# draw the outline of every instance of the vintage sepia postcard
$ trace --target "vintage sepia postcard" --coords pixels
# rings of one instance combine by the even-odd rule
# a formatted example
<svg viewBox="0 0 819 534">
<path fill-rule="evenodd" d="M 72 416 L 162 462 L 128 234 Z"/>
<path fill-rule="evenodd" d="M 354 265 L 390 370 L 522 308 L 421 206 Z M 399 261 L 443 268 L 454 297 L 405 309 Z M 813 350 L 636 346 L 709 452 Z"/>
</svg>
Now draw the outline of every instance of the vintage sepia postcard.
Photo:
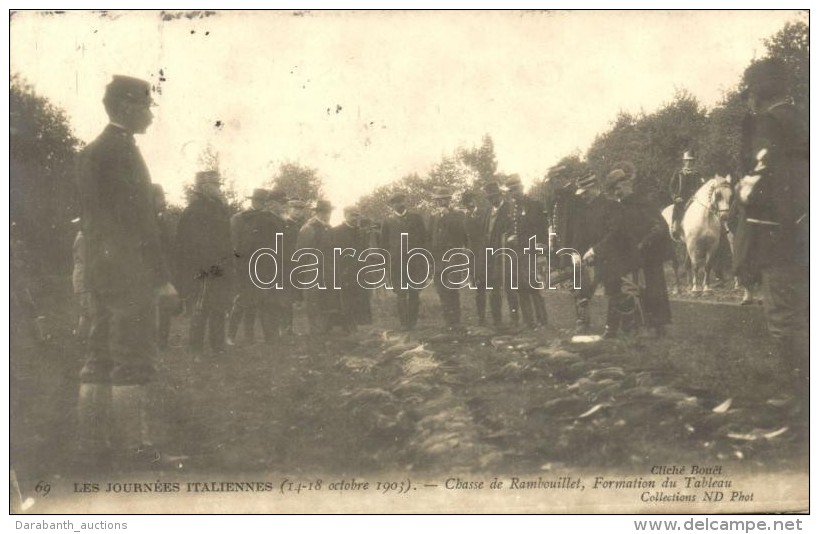
<svg viewBox="0 0 819 534">
<path fill-rule="evenodd" d="M 808 202 L 809 15 L 795 11 L 23 11 L 10 15 L 10 507 L 24 529 L 37 528 L 24 514 L 440 513 L 685 514 L 808 513 Z"/>
</svg>

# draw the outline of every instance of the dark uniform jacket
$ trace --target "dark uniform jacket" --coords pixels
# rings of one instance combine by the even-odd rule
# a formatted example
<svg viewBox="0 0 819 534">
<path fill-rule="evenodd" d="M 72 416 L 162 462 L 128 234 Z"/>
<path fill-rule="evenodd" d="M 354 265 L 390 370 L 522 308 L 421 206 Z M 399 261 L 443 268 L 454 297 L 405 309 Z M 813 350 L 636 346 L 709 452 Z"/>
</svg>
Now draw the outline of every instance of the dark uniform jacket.
<svg viewBox="0 0 819 534">
<path fill-rule="evenodd" d="M 701 187 L 703 183 L 699 174 L 692 169 L 686 170 L 681 170 L 673 175 L 669 182 L 669 191 L 672 201 L 678 197 L 682 198 L 683 202 L 688 201 L 694 194 Z"/>
<path fill-rule="evenodd" d="M 162 257 L 159 228 L 153 207 L 150 174 L 131 134 L 113 125 L 108 125 L 99 137 L 80 152 L 78 175 L 82 215 L 82 229 L 87 245 L 86 283 L 88 291 L 105 293 L 149 291 L 169 281 L 168 272 Z"/>
<path fill-rule="evenodd" d="M 180 295 L 184 298 L 193 294 L 201 285 L 203 277 L 210 282 L 216 282 L 223 291 L 229 292 L 234 268 L 232 261 L 233 251 L 230 236 L 230 217 L 228 208 L 224 202 L 195 191 L 188 205 L 182 213 L 177 229 L 175 248 L 177 289 Z"/>
<path fill-rule="evenodd" d="M 808 265 L 808 208 L 809 158 L 808 137 L 802 128 L 793 103 L 783 102 L 756 116 L 743 144 L 742 153 L 754 155 L 754 165 L 759 150 L 767 150 L 759 166 L 766 167 L 760 173 L 748 168 L 747 174 L 758 174 L 762 175 L 739 222 L 735 244 L 735 264 L 740 271 L 750 263 L 759 268 L 776 265 Z"/>
<path fill-rule="evenodd" d="M 400 289 L 401 257 L 401 234 L 405 232 L 408 236 L 407 250 L 414 248 L 428 248 L 427 231 L 421 215 L 408 211 L 401 215 L 393 214 L 383 222 L 381 230 L 380 246 L 389 252 L 391 264 L 390 268 L 391 282 L 393 289 Z M 415 259 L 409 263 L 410 276 L 414 282 L 421 282 L 421 278 L 425 276 L 426 272 L 422 261 Z"/>
<path fill-rule="evenodd" d="M 545 245 L 548 241 L 547 218 L 543 204 L 526 196 L 516 198 L 512 197 L 508 199 L 510 206 L 510 225 L 508 229 L 509 234 L 517 237 L 515 247 L 522 249 L 528 246 L 531 237 L 536 236 L 536 243 Z"/>
<path fill-rule="evenodd" d="M 490 206 L 484 213 L 484 220 L 483 225 L 484 229 L 485 243 L 486 247 L 497 249 L 506 246 L 505 239 L 511 235 L 511 223 L 510 206 L 509 201 L 505 200 L 497 208 Z"/>
</svg>

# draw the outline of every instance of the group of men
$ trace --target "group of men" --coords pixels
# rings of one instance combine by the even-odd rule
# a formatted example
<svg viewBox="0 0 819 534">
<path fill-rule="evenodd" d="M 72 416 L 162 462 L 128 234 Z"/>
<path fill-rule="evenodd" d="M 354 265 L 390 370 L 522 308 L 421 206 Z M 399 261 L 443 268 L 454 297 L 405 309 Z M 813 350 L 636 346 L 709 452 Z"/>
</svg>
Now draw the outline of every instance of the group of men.
<svg viewBox="0 0 819 534">
<path fill-rule="evenodd" d="M 253 192 L 251 209 L 231 217 L 222 197 L 218 173 L 200 172 L 173 241 L 165 234 L 148 169 L 133 139 L 146 131 L 152 120 L 150 83 L 118 75 L 106 87 L 103 103 L 111 121 L 98 138 L 83 149 L 78 161 L 84 265 L 83 284 L 89 296 L 88 356 L 80 374 L 78 412 L 80 457 L 99 467 L 111 452 L 121 466 L 154 465 L 163 459 L 153 447 L 147 417 L 147 387 L 154 374 L 156 313 L 158 308 L 167 333 L 168 310 L 175 310 L 181 295 L 191 307 L 190 346 L 201 351 L 206 331 L 216 353 L 235 340 L 242 320 L 249 341 L 258 318 L 267 343 L 292 330 L 292 306 L 301 293 L 285 286 L 281 291 L 263 291 L 250 282 L 249 268 L 272 268 L 249 260 L 256 249 L 270 246 L 280 231 L 287 249 L 345 247 L 361 250 L 374 244 L 391 252 L 391 276 L 404 274 L 417 282 L 433 274 L 447 328 L 461 329 L 460 292 L 442 281 L 444 261 L 435 262 L 435 274 L 420 270 L 423 262 L 400 262 L 402 247 L 427 249 L 435 261 L 459 248 L 472 249 L 477 264 L 473 272 L 478 320 L 485 322 L 487 296 L 493 324 L 501 324 L 504 294 L 512 322 L 534 329 L 547 323 L 546 308 L 531 271 L 538 264 L 527 261 L 511 262 L 508 253 L 485 255 L 486 248 L 512 250 L 520 257 L 554 239 L 560 247 L 578 251 L 585 274 L 575 292 L 578 331 L 589 328 L 588 303 L 600 283 L 609 299 L 605 335 L 614 335 L 619 328 L 632 328 L 639 313 L 658 336 L 671 318 L 661 264 L 668 255 L 668 229 L 654 206 L 634 191 L 636 173 L 630 164 L 617 165 L 602 179 L 589 172 L 576 177 L 554 172 L 553 194 L 546 205 L 527 196 L 517 176 L 502 184 L 484 184 L 485 208 L 479 210 L 476 194 L 465 194 L 456 209 L 451 192 L 440 188 L 432 196 L 437 209 L 428 220 L 410 210 L 404 194 L 388 199 L 392 211 L 376 238 L 354 209 L 346 210 L 344 224 L 330 227 L 331 204 L 323 200 L 310 207 L 279 190 Z M 743 126 L 742 160 L 744 177 L 739 185 L 740 213 L 734 267 L 761 280 L 769 329 L 776 343 L 776 356 L 793 377 L 795 391 L 807 400 L 807 328 L 808 145 L 789 97 L 785 65 L 773 60 L 761 60 L 745 71 L 745 93 L 751 113 Z M 368 291 L 360 289 L 352 259 L 341 267 L 341 288 L 304 290 L 303 294 L 312 333 L 322 333 L 337 325 L 350 331 L 357 322 L 369 322 Z M 420 288 L 392 281 L 401 326 L 411 330 L 418 320 Z M 281 265 L 283 281 L 292 264 Z"/>
</svg>

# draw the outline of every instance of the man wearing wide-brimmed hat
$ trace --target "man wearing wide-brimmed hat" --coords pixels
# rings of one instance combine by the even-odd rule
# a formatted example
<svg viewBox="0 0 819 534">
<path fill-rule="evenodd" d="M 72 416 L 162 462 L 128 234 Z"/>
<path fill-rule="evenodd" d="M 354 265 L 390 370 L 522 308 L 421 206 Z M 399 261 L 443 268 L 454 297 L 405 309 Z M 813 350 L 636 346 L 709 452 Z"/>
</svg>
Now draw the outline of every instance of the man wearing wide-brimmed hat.
<svg viewBox="0 0 819 534">
<path fill-rule="evenodd" d="M 738 189 L 740 211 L 735 244 L 735 271 L 747 276 L 757 274 L 761 277 L 764 308 L 768 329 L 774 341 L 772 354 L 788 375 L 788 379 L 779 389 L 795 396 L 793 404 L 800 428 L 806 428 L 809 384 L 808 368 L 809 224 L 809 152 L 808 135 L 789 93 L 791 89 L 787 64 L 778 59 L 768 58 L 756 62 L 746 69 L 743 80 L 745 97 L 751 115 L 742 142 L 743 167 Z"/>
<path fill-rule="evenodd" d="M 445 324 L 449 330 L 459 329 L 461 316 L 459 290 L 453 286 L 456 282 L 442 278 L 443 272 L 448 263 L 444 261 L 444 256 L 448 251 L 456 249 L 465 249 L 467 245 L 466 221 L 463 213 L 456 210 L 451 206 L 452 194 L 451 189 L 444 187 L 436 187 L 433 192 L 432 199 L 435 209 L 430 220 L 430 251 L 435 262 L 434 284 L 441 303 Z M 455 257 L 452 261 L 463 263 L 462 258 Z"/>
<path fill-rule="evenodd" d="M 417 324 L 420 302 L 420 290 L 407 283 L 407 277 L 417 284 L 423 282 L 428 274 L 419 258 L 409 262 L 402 260 L 401 234 L 407 234 L 407 251 L 415 248 L 425 250 L 428 245 L 427 230 L 421 215 L 408 210 L 406 194 L 399 192 L 390 196 L 387 202 L 393 213 L 382 224 L 380 240 L 381 246 L 390 253 L 390 281 L 392 289 L 396 296 L 399 321 L 403 330 L 412 330 Z M 402 279 L 407 287 L 402 287 Z"/>
<path fill-rule="evenodd" d="M 104 131 L 80 153 L 78 175 L 82 228 L 86 250 L 85 286 L 90 295 L 91 327 L 88 343 L 88 358 L 81 371 L 78 410 L 80 463 L 100 467 L 113 448 L 123 468 L 158 465 L 161 458 L 153 447 L 147 417 L 148 385 L 155 372 L 155 304 L 157 298 L 171 300 L 177 297 L 161 252 L 160 234 L 153 208 L 150 175 L 133 135 L 145 133 L 152 120 L 151 84 L 143 80 L 117 75 L 106 87 L 103 103 L 110 121 Z"/>
</svg>

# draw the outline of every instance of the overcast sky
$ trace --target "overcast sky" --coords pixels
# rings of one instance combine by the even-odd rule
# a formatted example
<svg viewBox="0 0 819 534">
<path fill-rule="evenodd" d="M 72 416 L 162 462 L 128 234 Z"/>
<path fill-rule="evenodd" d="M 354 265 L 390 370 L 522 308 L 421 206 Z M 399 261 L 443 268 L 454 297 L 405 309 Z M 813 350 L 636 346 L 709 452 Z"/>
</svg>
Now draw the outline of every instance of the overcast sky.
<svg viewBox="0 0 819 534">
<path fill-rule="evenodd" d="M 281 161 L 292 160 L 319 169 L 329 197 L 340 207 L 351 203 L 378 184 L 389 182 L 413 171 L 423 173 L 456 147 L 478 145 L 485 132 L 493 136 L 500 172 L 520 174 L 527 183 L 539 177 L 562 156 L 587 149 L 596 134 L 603 132 L 620 111 L 650 112 L 672 99 L 677 89 L 688 89 L 708 108 L 719 102 L 724 91 L 735 85 L 747 63 L 764 52 L 763 41 L 790 20 L 808 20 L 805 14 L 790 12 L 699 12 L 313 12 L 308 14 L 228 12 L 205 18 L 164 20 L 155 12 L 118 13 L 115 17 L 84 13 L 57 15 L 18 13 L 11 20 L 11 71 L 20 73 L 44 96 L 66 110 L 78 138 L 93 141 L 107 122 L 101 102 L 104 87 L 114 73 L 149 79 L 161 87 L 154 125 L 138 141 L 153 176 L 177 200 L 197 169 L 197 156 L 209 143 L 221 153 L 223 170 L 244 194 L 273 173 Z"/>
</svg>

